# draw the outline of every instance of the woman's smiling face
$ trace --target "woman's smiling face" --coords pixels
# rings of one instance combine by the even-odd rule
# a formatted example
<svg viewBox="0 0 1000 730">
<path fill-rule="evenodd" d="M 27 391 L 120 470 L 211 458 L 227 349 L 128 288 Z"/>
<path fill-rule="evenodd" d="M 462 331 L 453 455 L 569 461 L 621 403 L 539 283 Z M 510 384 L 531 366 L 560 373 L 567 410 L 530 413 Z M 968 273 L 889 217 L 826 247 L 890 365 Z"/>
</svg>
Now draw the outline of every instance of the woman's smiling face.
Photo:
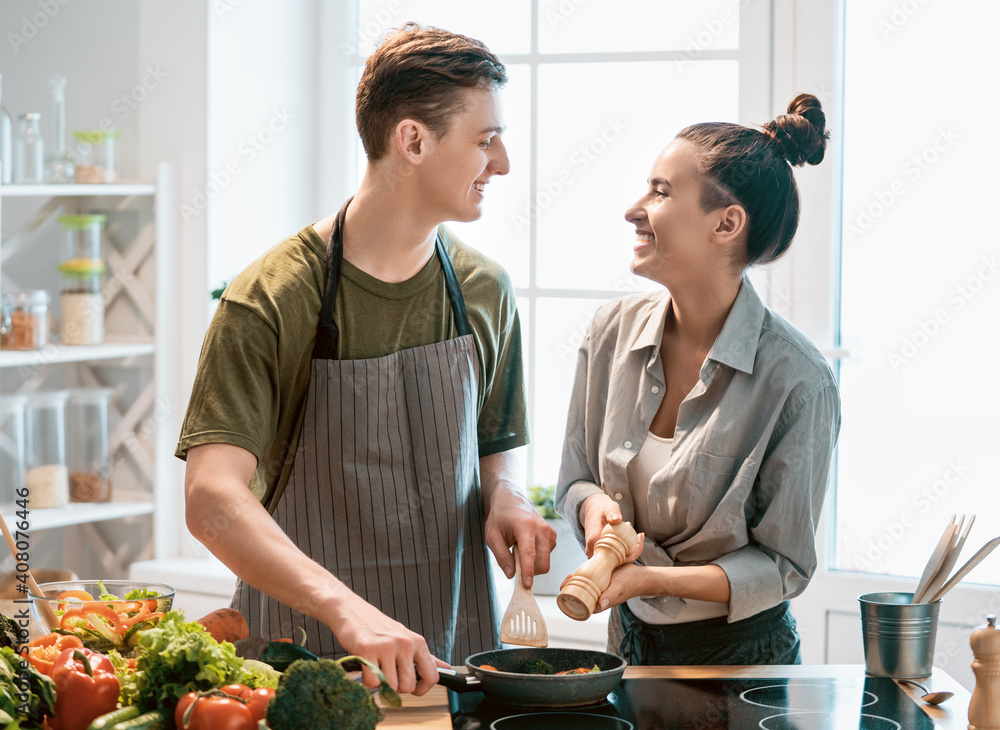
<svg viewBox="0 0 1000 730">
<path fill-rule="evenodd" d="M 695 149 L 689 142 L 675 140 L 657 156 L 651 171 L 646 193 L 626 211 L 625 218 L 635 226 L 637 243 L 634 247 L 634 257 L 630 267 L 633 273 L 669 287 L 668 281 L 702 270 L 706 266 L 716 264 L 711 252 L 710 239 L 719 217 L 702 209 L 702 175 L 697 171 Z"/>
</svg>

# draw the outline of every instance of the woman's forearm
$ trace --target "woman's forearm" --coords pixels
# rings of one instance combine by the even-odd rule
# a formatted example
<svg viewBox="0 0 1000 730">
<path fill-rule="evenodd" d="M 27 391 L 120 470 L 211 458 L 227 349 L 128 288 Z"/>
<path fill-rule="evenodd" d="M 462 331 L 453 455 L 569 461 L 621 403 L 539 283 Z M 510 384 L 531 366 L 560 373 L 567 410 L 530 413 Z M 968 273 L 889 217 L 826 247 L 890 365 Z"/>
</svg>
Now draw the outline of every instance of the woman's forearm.
<svg viewBox="0 0 1000 730">
<path fill-rule="evenodd" d="M 642 570 L 647 573 L 644 582 L 649 590 L 641 595 L 653 595 L 676 596 L 689 599 L 716 602 L 728 602 L 730 598 L 730 588 L 728 578 L 724 570 L 720 566 L 710 564 L 701 566 L 646 567 Z"/>
</svg>

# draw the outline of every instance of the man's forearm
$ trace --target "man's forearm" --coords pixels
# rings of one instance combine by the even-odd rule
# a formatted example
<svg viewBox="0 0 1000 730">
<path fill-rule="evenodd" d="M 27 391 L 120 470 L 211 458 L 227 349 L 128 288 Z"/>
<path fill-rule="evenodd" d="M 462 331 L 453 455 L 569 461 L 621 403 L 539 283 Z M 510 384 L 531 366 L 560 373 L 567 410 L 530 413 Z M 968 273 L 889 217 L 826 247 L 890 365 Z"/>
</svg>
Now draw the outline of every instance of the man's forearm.
<svg viewBox="0 0 1000 730">
<path fill-rule="evenodd" d="M 350 591 L 342 582 L 302 552 L 281 529 L 245 484 L 240 469 L 233 470 L 219 455 L 219 450 L 198 452 L 207 447 L 198 447 L 190 451 L 186 482 L 186 520 L 190 532 L 242 580 L 303 614 L 328 622 L 337 605 Z"/>
</svg>

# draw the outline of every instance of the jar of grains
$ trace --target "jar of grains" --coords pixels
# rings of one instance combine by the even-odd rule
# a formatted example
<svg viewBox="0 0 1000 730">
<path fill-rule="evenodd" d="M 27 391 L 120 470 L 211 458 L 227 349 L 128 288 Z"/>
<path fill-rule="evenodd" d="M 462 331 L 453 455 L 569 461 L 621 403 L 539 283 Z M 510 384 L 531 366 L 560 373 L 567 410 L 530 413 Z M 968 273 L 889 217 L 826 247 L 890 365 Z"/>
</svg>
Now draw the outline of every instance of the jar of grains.
<svg viewBox="0 0 1000 730">
<path fill-rule="evenodd" d="M 62 321 L 62 343 L 69 345 L 94 345 L 104 341 L 104 301 L 101 289 L 101 278 L 105 268 L 101 255 L 102 229 L 107 216 L 100 214 L 86 215 L 60 215 L 58 219 L 64 228 L 65 238 L 62 261 L 57 268 L 62 276 L 62 287 L 60 295 L 60 309 Z"/>
<path fill-rule="evenodd" d="M 83 388 L 71 390 L 67 408 L 66 430 L 67 434 L 67 460 L 69 475 L 70 502 L 105 502 L 111 499 L 109 436 L 109 401 L 114 392 L 114 388 Z"/>
<path fill-rule="evenodd" d="M 17 350 L 30 350 L 43 348 L 48 342 L 48 311 L 50 298 L 48 292 L 43 290 L 32 290 L 28 291 L 12 291 L 0 293 L 0 349 Z"/>
<path fill-rule="evenodd" d="M 16 490 L 24 487 L 24 412 L 27 399 L 24 395 L 12 395 L 0 396 L 0 507 L 7 508 L 15 502 Z"/>
<path fill-rule="evenodd" d="M 69 394 L 67 390 L 53 391 L 40 391 L 28 394 L 25 414 L 26 452 L 26 464 L 25 485 L 28 489 L 29 508 L 38 509 L 66 506 L 69 501 L 68 471 L 66 463 L 65 428 L 65 412 Z"/>
<path fill-rule="evenodd" d="M 79 184 L 96 183 L 114 183 L 118 180 L 115 165 L 115 139 L 120 136 L 119 130 L 77 130 L 72 133 L 77 145 L 78 160 L 75 166 L 75 182 Z"/>
</svg>

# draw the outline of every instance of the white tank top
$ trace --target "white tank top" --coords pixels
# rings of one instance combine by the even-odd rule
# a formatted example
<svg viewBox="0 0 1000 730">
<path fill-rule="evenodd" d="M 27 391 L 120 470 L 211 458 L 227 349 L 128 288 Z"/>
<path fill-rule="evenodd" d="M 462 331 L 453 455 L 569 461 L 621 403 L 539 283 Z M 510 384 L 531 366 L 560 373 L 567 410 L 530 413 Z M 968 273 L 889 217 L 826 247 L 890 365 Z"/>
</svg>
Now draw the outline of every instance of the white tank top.
<svg viewBox="0 0 1000 730">
<path fill-rule="evenodd" d="M 649 506 L 648 502 L 649 486 L 653 476 L 666 467 L 672 454 L 674 438 L 664 438 L 648 432 L 642 446 L 627 468 L 627 478 L 634 509 L 634 527 L 654 540 L 664 537 L 655 535 L 649 528 Z M 649 624 L 666 624 L 683 623 L 728 615 L 728 603 L 702 601 L 685 598 L 686 606 L 676 618 L 671 618 L 645 602 L 639 596 L 627 599 L 627 605 L 636 617 Z M 656 509 L 673 509 L 673 504 L 655 505 Z"/>
</svg>

